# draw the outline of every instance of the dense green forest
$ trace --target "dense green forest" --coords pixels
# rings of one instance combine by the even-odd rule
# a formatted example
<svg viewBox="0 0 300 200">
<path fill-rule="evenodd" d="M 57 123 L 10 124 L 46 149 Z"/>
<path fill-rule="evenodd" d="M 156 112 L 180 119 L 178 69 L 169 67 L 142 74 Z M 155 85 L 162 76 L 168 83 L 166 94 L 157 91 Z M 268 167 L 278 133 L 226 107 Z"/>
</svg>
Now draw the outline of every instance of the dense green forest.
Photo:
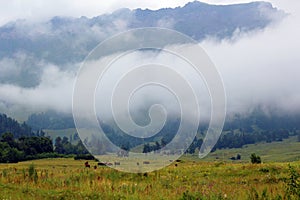
<svg viewBox="0 0 300 200">
<path fill-rule="evenodd" d="M 25 122 L 21 124 L 20 124 L 15 120 L 9 117 L 4 114 L 0 114 L 0 135 L 7 132 L 13 133 L 15 137 L 28 136 L 32 136 L 33 134 L 31 127 L 26 124 Z"/>
<path fill-rule="evenodd" d="M 20 124 L 15 120 L 3 114 L 0 114 L 0 163 L 15 162 L 35 159 L 55 157 L 61 157 L 72 156 L 77 155 L 77 157 L 84 157 L 89 154 L 88 152 L 80 140 L 78 140 L 77 144 L 72 144 L 67 137 L 56 137 L 55 142 L 49 137 L 45 137 L 45 133 L 42 129 L 32 133 L 32 129 L 25 123 Z"/>
<path fill-rule="evenodd" d="M 49 137 L 35 136 L 23 136 L 15 139 L 13 133 L 6 133 L 1 135 L 0 142 L 0 163 L 15 162 L 27 160 L 39 159 L 44 158 L 63 157 L 67 157 L 76 155 L 78 156 L 85 157 L 82 155 L 88 155 L 88 152 L 80 140 L 78 142 L 75 146 L 69 142 L 67 137 L 62 137 L 64 138 L 56 137 L 54 145 L 52 141 Z"/>
</svg>

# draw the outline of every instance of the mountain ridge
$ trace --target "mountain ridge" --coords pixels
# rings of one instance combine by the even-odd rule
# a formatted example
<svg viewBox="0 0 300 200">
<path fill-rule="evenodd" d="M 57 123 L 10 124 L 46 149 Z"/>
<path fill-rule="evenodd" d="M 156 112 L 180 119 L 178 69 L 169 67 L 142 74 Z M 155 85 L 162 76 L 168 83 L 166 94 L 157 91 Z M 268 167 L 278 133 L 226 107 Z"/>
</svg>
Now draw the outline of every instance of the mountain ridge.
<svg viewBox="0 0 300 200">
<path fill-rule="evenodd" d="M 240 33 L 262 30 L 271 24 L 276 22 L 285 16 L 285 12 L 273 7 L 271 3 L 261 1 L 240 4 L 224 5 L 214 5 L 195 1 L 188 3 L 181 7 L 171 8 L 162 8 L 157 10 L 143 9 L 137 9 L 131 10 L 127 8 L 120 9 L 110 13 L 97 16 L 90 18 L 82 16 L 78 18 L 72 17 L 64 17 L 56 16 L 47 21 L 36 23 L 32 23 L 25 20 L 17 20 L 0 27 L 0 70 L 0 84 L 10 84 L 28 88 L 32 88 L 37 86 L 41 83 L 41 78 L 45 65 L 55 65 L 62 71 L 75 70 L 93 48 L 102 41 L 113 35 L 133 28 L 154 27 L 170 28 L 185 34 L 200 42 L 211 37 L 221 40 L 235 38 Z"/>
</svg>

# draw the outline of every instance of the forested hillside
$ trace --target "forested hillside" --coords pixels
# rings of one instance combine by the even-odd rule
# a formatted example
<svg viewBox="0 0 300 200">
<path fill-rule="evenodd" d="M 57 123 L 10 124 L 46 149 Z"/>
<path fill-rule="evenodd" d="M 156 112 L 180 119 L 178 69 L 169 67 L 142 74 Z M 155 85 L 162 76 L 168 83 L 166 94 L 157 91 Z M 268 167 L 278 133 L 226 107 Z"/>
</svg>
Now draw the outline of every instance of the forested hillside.
<svg viewBox="0 0 300 200">
<path fill-rule="evenodd" d="M 233 148 L 239 148 L 244 145 L 262 142 L 268 142 L 281 141 L 291 136 L 295 136 L 300 134 L 300 114 L 288 114 L 268 113 L 264 112 L 262 108 L 258 107 L 251 112 L 243 115 L 239 114 L 235 114 L 227 117 L 222 134 L 214 149 Z M 178 129 L 180 121 L 179 119 L 172 119 L 167 122 L 162 130 L 152 137 L 142 140 L 124 133 L 123 131 L 119 129 L 113 121 L 100 124 L 107 137 L 112 139 L 116 145 L 125 150 L 133 149 L 143 144 L 143 152 L 149 152 L 158 150 L 172 140 Z M 60 129 L 75 128 L 75 126 L 71 115 L 61 114 L 50 111 L 42 113 L 34 114 L 30 116 L 27 122 L 37 130 L 42 129 Z M 207 124 L 202 124 L 199 128 L 197 136 L 192 144 L 187 151 L 189 153 L 195 153 L 197 149 L 201 146 L 207 128 Z"/>
<path fill-rule="evenodd" d="M 0 113 L 0 136 L 4 133 L 8 132 L 13 133 L 16 138 L 23 136 L 32 136 L 33 134 L 31 127 L 30 127 L 25 123 L 20 124 L 15 120 L 5 115 Z"/>
<path fill-rule="evenodd" d="M 50 129 L 55 130 L 62 129 L 73 128 L 75 127 L 72 115 L 70 114 L 58 113 L 54 111 L 45 111 L 47 112 L 37 113 L 33 114 L 29 116 L 27 122 L 25 122 L 35 130 L 46 129 Z"/>
</svg>

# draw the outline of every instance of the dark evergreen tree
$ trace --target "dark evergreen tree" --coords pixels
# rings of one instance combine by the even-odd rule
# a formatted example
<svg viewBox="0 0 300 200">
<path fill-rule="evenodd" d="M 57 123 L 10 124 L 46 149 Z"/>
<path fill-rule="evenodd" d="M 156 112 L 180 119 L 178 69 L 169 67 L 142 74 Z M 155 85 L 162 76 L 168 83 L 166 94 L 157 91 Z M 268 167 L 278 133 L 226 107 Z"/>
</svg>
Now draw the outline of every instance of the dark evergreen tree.
<svg viewBox="0 0 300 200">
<path fill-rule="evenodd" d="M 60 154 L 64 154 L 65 152 L 65 150 L 63 146 L 61 137 L 57 137 L 55 140 L 55 147 L 54 151 Z"/>
</svg>

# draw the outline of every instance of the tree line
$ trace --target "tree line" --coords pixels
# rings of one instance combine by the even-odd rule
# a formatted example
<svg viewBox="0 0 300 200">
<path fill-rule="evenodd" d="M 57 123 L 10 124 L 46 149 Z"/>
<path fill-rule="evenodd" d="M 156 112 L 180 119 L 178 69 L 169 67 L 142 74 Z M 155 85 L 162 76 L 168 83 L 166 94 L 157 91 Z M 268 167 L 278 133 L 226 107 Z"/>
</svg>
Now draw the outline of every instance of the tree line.
<svg viewBox="0 0 300 200">
<path fill-rule="evenodd" d="M 0 139 L 0 163 L 11 163 L 28 160 L 39 159 L 44 158 L 65 157 L 77 155 L 84 157 L 83 155 L 88 155 L 89 153 L 84 146 L 80 140 L 75 145 L 68 141 L 68 137 L 56 137 L 54 145 L 51 138 L 42 136 L 22 136 L 16 139 L 12 133 L 3 133 Z"/>
<path fill-rule="evenodd" d="M 33 136 L 34 134 L 32 131 L 31 127 L 26 124 L 25 122 L 21 124 L 19 124 L 17 120 L 11 118 L 4 114 L 0 114 L 0 136 L 4 133 L 5 133 L 9 132 L 15 134 L 13 135 L 17 137 L 26 136 Z"/>
<path fill-rule="evenodd" d="M 224 132 L 222 134 L 212 151 L 215 151 L 216 149 L 235 148 L 240 148 L 245 145 L 258 143 L 261 142 L 265 142 L 269 143 L 277 141 L 281 141 L 290 137 L 291 136 L 298 136 L 298 140 L 300 143 L 300 134 L 296 132 L 290 132 L 289 130 L 281 129 L 280 130 L 264 131 L 242 132 L 239 130 Z M 193 154 L 199 151 L 202 144 L 203 143 L 204 133 L 199 133 L 195 138 L 185 153 Z M 166 144 L 158 141 L 151 143 L 145 143 L 143 147 L 143 153 L 155 152 L 159 152 L 158 150 Z"/>
<path fill-rule="evenodd" d="M 75 128 L 75 126 L 73 118 L 71 114 L 60 113 L 50 110 L 45 112 L 39 113 L 35 113 L 29 116 L 26 123 L 35 130 L 46 129 L 56 130 L 63 129 L 71 128 Z"/>
</svg>

